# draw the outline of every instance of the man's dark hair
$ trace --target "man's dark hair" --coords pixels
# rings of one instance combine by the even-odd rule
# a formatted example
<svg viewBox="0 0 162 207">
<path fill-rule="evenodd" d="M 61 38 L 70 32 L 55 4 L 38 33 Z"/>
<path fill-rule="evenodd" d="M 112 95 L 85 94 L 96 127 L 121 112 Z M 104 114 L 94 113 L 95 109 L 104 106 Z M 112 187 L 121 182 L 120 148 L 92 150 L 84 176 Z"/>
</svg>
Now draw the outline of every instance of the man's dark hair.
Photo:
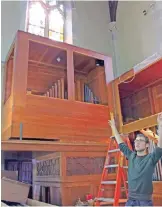
<svg viewBox="0 0 162 207">
<path fill-rule="evenodd" d="M 144 137 L 145 138 L 145 142 L 148 143 L 149 143 L 149 141 L 148 137 L 147 137 L 143 134 L 142 133 L 138 133 L 137 135 L 136 133 L 136 138 L 137 136 Z"/>
</svg>

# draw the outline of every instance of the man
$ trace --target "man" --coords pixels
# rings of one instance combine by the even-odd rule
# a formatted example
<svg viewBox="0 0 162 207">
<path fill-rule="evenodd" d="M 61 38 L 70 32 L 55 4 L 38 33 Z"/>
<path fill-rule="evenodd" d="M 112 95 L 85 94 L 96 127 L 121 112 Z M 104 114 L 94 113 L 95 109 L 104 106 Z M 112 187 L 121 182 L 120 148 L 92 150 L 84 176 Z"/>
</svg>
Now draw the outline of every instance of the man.
<svg viewBox="0 0 162 207">
<path fill-rule="evenodd" d="M 159 129 L 159 136 L 158 145 L 153 152 L 154 153 L 147 154 L 147 149 L 149 145 L 149 141 L 147 137 L 146 137 L 142 134 L 138 134 L 134 142 L 135 144 L 135 148 L 136 152 L 131 151 L 125 144 L 119 134 L 116 128 L 114 120 L 109 121 L 113 133 L 115 137 L 120 149 L 123 153 L 128 159 L 129 160 L 128 171 L 128 200 L 126 204 L 126 206 L 153 206 L 152 199 L 153 188 L 152 183 L 152 179 L 154 171 L 155 166 L 162 156 L 162 113 L 160 113 L 157 120 Z"/>
</svg>

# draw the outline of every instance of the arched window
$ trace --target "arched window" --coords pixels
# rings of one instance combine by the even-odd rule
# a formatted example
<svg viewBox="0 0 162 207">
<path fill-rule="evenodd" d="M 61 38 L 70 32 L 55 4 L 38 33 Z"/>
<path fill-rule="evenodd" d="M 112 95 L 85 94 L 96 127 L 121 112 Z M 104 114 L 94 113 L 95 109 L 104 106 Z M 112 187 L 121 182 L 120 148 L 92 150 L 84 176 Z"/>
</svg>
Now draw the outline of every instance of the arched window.
<svg viewBox="0 0 162 207">
<path fill-rule="evenodd" d="M 34 0 L 28 2 L 27 19 L 27 32 L 46 37 L 48 37 L 51 39 L 59 41 L 63 41 L 64 39 L 64 5 L 61 1 L 51 0 L 46 0 L 34 1 Z"/>
</svg>

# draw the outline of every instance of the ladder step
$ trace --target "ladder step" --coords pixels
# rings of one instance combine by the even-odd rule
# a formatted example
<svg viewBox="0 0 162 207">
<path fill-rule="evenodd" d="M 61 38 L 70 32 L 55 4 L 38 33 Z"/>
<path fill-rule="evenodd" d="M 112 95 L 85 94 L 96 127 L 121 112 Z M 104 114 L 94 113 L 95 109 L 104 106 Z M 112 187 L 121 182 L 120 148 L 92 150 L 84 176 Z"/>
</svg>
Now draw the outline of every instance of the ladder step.
<svg viewBox="0 0 162 207">
<path fill-rule="evenodd" d="M 106 198 L 100 197 L 102 198 L 96 198 L 95 200 L 103 202 L 101 204 L 101 205 L 108 204 L 113 204 L 115 200 L 113 199 L 115 198 Z M 127 201 L 127 199 L 119 199 L 119 203 L 126 203 Z M 104 204 L 104 202 L 105 202 L 105 203 Z"/>
<path fill-rule="evenodd" d="M 119 147 L 118 149 L 109 150 L 108 153 L 119 152 L 120 151 Z"/>
<path fill-rule="evenodd" d="M 113 204 L 114 200 L 113 198 L 106 198 L 100 197 L 102 198 L 97 198 L 95 199 L 99 201 L 112 202 Z"/>
<path fill-rule="evenodd" d="M 105 168 L 116 168 L 120 165 L 116 164 L 111 164 L 113 165 L 105 165 Z M 123 168 L 128 169 L 128 166 L 123 166 Z"/>
<path fill-rule="evenodd" d="M 115 164 L 111 165 L 105 165 L 105 168 L 114 168 L 118 167 L 118 164 Z"/>
<path fill-rule="evenodd" d="M 116 184 L 118 182 L 116 181 L 102 181 L 101 184 Z"/>
</svg>

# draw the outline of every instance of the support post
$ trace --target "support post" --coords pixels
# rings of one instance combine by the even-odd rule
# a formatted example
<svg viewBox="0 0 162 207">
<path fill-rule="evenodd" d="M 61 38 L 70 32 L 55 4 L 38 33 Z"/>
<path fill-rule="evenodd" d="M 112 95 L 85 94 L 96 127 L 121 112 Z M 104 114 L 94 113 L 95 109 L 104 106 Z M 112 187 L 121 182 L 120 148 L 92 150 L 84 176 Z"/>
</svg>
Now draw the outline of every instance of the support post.
<svg viewBox="0 0 162 207">
<path fill-rule="evenodd" d="M 13 68 L 13 83 L 12 87 L 13 101 L 13 105 L 20 106 L 24 106 L 26 98 L 27 82 L 28 68 L 28 64 L 29 46 L 29 42 L 27 37 L 25 33 L 21 32 L 18 32 L 16 37 L 14 53 Z"/>
<path fill-rule="evenodd" d="M 74 76 L 74 65 L 73 56 L 73 52 L 72 50 L 68 50 L 67 53 L 67 75 L 68 91 L 68 100 L 73 100 L 74 102 L 75 98 L 75 91 Z"/>
</svg>

